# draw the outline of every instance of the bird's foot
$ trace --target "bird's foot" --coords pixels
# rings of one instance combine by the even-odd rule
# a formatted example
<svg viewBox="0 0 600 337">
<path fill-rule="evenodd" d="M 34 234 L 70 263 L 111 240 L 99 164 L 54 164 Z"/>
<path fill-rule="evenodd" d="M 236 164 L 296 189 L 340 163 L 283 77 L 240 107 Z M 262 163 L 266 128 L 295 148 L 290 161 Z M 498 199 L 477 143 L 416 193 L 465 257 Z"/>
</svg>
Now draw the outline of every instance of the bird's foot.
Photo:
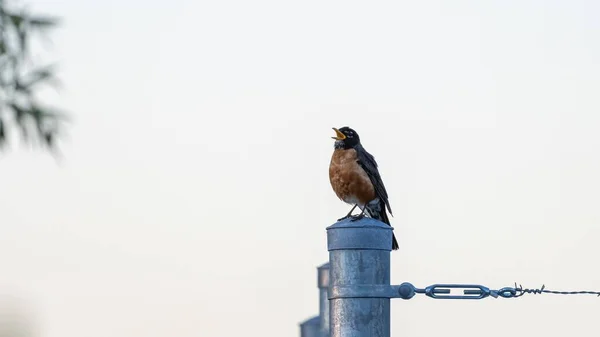
<svg viewBox="0 0 600 337">
<path fill-rule="evenodd" d="M 356 215 L 352 215 L 351 218 L 353 218 L 349 221 L 355 222 L 353 221 L 357 221 L 364 218 L 365 216 L 365 215 L 361 213 L 361 214 Z"/>
</svg>

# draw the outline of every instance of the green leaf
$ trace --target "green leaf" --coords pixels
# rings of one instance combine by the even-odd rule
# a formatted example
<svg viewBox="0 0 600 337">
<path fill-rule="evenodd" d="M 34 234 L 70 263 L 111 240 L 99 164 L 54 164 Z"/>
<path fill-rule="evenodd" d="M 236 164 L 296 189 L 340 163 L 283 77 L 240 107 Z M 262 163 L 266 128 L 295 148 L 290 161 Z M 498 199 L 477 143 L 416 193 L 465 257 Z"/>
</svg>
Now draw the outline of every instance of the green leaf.
<svg viewBox="0 0 600 337">
<path fill-rule="evenodd" d="M 46 144 L 50 147 L 52 148 L 54 144 L 55 136 L 53 131 L 47 131 L 44 135 L 44 139 Z"/>
<path fill-rule="evenodd" d="M 28 112 L 26 108 L 22 107 L 14 102 L 12 102 L 8 104 L 14 112 L 15 114 L 15 121 L 19 124 L 23 124 L 23 119 Z"/>
<path fill-rule="evenodd" d="M 7 18 L 13 29 L 16 33 L 18 38 L 19 46 L 19 54 L 24 55 L 26 48 L 26 40 L 28 36 L 27 17 L 24 13 L 20 14 L 12 13 L 6 13 Z M 5 27 L 5 30 L 8 31 L 8 27 Z"/>
<path fill-rule="evenodd" d="M 3 145 L 6 140 L 6 137 L 4 123 L 2 119 L 0 119 L 0 146 Z"/>
<path fill-rule="evenodd" d="M 18 32 L 19 42 L 20 48 L 23 55 L 27 52 L 27 44 L 28 32 L 25 26 L 21 25 L 23 26 L 19 26 Z"/>
<path fill-rule="evenodd" d="M 42 16 L 38 17 L 30 18 L 28 21 L 31 26 L 35 28 L 48 28 L 56 26 L 59 22 L 60 21 L 56 18 L 50 17 L 40 17 Z"/>
<path fill-rule="evenodd" d="M 15 89 L 16 93 L 22 94 L 25 95 L 31 95 L 32 93 L 32 91 L 28 88 L 30 87 L 25 86 L 20 79 L 15 79 L 14 82 Z"/>
<path fill-rule="evenodd" d="M 25 21 L 26 18 L 22 15 L 14 14 L 8 14 L 8 16 L 11 21 L 15 27 L 21 27 Z"/>
<path fill-rule="evenodd" d="M 53 78 L 53 74 L 54 66 L 49 66 L 37 69 L 25 76 L 25 79 L 19 81 L 18 85 L 18 89 L 21 89 L 27 92 L 30 92 L 31 88 L 35 85 L 42 82 Z"/>
</svg>

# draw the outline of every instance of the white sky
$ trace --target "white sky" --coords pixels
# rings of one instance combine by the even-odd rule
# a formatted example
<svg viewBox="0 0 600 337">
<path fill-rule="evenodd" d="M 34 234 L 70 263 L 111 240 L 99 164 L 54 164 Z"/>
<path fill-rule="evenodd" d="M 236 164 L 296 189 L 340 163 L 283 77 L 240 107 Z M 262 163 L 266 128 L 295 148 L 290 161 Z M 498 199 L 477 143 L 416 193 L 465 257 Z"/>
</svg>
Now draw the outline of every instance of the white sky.
<svg viewBox="0 0 600 337">
<path fill-rule="evenodd" d="M 267 336 L 298 336 L 298 323 L 317 313 L 316 267 L 327 260 L 325 228 L 350 209 L 331 192 L 327 170 L 332 149 L 331 127 L 349 125 L 358 131 L 366 148 L 377 157 L 396 217 L 392 218 L 401 247 L 392 257 L 392 283 L 409 281 L 418 286 L 447 282 L 480 283 L 497 289 L 519 281 L 525 286 L 563 290 L 600 289 L 600 272 L 597 267 L 600 214 L 600 99 L 600 3 L 593 1 L 275 1 L 241 1 L 42 0 L 29 2 L 33 9 L 62 16 L 65 24 L 53 34 L 53 54 L 60 62 L 64 89 L 50 99 L 72 112 L 75 120 L 64 148 L 65 159 L 59 165 L 47 154 L 16 149 L 0 157 L 0 293 L 25 300 L 42 337 Z M 451 302 L 419 297 L 409 301 L 393 300 L 392 333 L 396 336 L 598 336 L 598 297 L 539 295 L 518 299 Z"/>
</svg>

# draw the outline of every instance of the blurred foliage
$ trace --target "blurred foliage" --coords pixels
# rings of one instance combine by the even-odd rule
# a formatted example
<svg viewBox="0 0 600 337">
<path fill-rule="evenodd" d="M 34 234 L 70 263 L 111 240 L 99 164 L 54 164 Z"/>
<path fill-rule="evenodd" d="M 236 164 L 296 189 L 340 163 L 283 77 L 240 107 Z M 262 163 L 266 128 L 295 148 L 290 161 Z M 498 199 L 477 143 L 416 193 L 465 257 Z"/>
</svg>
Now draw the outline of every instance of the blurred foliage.
<svg viewBox="0 0 600 337">
<path fill-rule="evenodd" d="M 58 22 L 56 18 L 34 15 L 22 8 L 17 8 L 14 1 L 10 3 L 5 0 L 0 0 L 0 147 L 4 147 L 8 141 L 12 132 L 20 134 L 25 143 L 42 146 L 53 150 L 56 146 L 56 140 L 65 116 L 61 113 L 41 103 L 36 94 L 43 85 L 53 84 L 54 76 L 54 66 L 40 66 L 33 64 L 31 54 L 31 44 L 32 40 L 56 26 Z"/>
</svg>

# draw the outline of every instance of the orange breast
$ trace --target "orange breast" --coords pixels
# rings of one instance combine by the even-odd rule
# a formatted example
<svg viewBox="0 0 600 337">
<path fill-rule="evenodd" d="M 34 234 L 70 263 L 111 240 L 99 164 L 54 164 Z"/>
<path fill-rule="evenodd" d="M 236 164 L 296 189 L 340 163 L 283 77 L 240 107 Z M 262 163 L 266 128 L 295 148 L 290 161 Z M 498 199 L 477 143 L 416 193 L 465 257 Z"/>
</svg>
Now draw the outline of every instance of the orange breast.
<svg viewBox="0 0 600 337">
<path fill-rule="evenodd" d="M 357 162 L 357 152 L 353 149 L 336 149 L 332 156 L 329 169 L 329 174 L 331 186 L 338 197 L 349 204 L 358 204 L 362 206 L 376 198 L 374 188 L 367 174 Z"/>
</svg>

